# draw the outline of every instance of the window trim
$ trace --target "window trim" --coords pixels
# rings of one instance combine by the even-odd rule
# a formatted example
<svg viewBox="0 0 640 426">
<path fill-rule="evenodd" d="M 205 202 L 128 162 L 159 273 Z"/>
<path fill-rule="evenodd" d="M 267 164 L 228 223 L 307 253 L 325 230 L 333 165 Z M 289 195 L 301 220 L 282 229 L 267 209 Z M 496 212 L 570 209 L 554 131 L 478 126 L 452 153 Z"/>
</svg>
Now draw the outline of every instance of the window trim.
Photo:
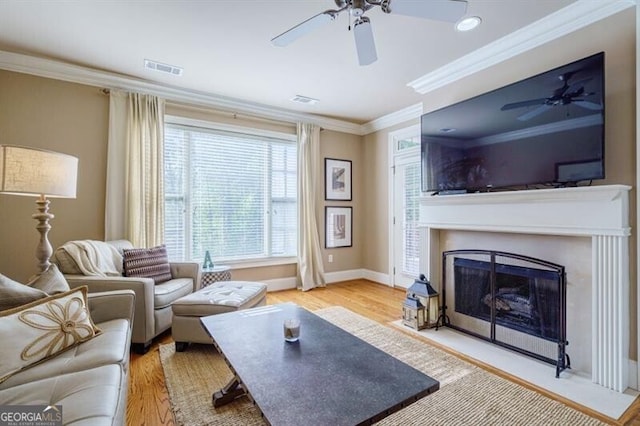
<svg viewBox="0 0 640 426">
<path fill-rule="evenodd" d="M 232 270 L 246 269 L 255 268 L 277 266 L 283 265 L 298 264 L 298 258 L 293 256 L 286 256 L 282 257 L 276 256 L 271 257 L 256 259 L 250 259 L 245 261 L 241 260 L 232 261 L 224 262 L 216 262 L 216 264 L 225 265 L 230 266 Z"/>
<path fill-rule="evenodd" d="M 287 133 L 268 130 L 257 129 L 249 127 L 233 125 L 221 122 L 201 120 L 169 115 L 165 115 L 165 124 L 170 124 L 179 125 L 197 128 L 204 128 L 217 131 L 225 131 L 252 135 L 280 139 L 297 142 L 297 135 Z"/>
</svg>

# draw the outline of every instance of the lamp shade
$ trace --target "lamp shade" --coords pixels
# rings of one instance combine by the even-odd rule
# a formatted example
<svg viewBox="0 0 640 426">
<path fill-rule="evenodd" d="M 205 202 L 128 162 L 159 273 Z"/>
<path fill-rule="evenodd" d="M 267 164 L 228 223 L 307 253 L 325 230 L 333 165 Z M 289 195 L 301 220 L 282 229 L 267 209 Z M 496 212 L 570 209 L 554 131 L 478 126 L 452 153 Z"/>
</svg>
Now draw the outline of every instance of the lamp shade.
<svg viewBox="0 0 640 426">
<path fill-rule="evenodd" d="M 76 198 L 76 193 L 78 159 L 70 155 L 34 148 L 10 145 L 0 145 L 0 192 L 21 195 L 42 195 L 55 198 Z"/>
</svg>

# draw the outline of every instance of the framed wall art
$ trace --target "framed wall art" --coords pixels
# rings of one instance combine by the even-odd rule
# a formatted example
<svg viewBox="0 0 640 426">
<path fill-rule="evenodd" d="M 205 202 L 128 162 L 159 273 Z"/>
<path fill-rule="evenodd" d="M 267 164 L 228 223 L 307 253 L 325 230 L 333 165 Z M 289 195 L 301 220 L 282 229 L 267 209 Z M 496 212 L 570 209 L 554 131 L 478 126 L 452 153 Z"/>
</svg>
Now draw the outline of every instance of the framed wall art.
<svg viewBox="0 0 640 426">
<path fill-rule="evenodd" d="M 352 162 L 349 160 L 342 160 L 329 158 L 325 158 L 325 200 L 340 201 L 352 201 Z"/>
<path fill-rule="evenodd" d="M 339 207 L 325 206 L 325 248 L 352 247 L 352 207 Z"/>
</svg>

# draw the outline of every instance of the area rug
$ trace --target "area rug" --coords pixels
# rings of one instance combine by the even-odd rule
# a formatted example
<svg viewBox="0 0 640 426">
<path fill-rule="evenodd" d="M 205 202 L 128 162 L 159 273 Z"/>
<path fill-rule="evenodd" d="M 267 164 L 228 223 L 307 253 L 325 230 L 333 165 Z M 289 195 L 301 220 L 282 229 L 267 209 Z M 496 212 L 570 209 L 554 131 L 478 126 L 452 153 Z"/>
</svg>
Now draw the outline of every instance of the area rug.
<svg viewBox="0 0 640 426">
<path fill-rule="evenodd" d="M 550 398 L 486 371 L 415 338 L 361 316 L 341 307 L 329 307 L 314 313 L 432 377 L 440 382 L 440 390 L 380 421 L 378 425 L 420 425 L 424 424 L 441 425 L 559 425 L 604 425 L 600 421 Z M 184 352 L 175 352 L 173 344 L 160 345 L 160 356 L 176 422 L 180 425 L 210 425 L 231 426 L 264 425 L 259 410 L 245 397 L 225 406 L 216 409 L 212 406 L 211 395 L 222 387 L 232 378 L 232 374 L 222 358 L 211 345 L 192 345 Z M 299 424 L 306 424 L 305 418 Z"/>
</svg>

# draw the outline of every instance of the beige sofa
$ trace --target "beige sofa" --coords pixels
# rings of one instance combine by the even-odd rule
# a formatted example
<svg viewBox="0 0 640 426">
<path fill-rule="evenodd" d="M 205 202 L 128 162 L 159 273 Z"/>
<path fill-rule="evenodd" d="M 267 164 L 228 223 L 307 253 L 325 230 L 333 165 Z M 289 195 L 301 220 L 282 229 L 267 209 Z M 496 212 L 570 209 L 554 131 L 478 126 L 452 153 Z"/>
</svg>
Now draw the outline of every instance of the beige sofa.
<svg viewBox="0 0 640 426">
<path fill-rule="evenodd" d="M 70 258 L 65 258 L 64 251 L 56 250 L 52 258 L 52 262 L 57 264 L 72 289 L 84 285 L 88 286 L 90 293 L 124 289 L 134 290 L 136 297 L 136 302 L 132 336 L 133 347 L 136 352 L 143 353 L 147 351 L 154 337 L 171 327 L 172 317 L 171 304 L 178 299 L 195 291 L 200 288 L 201 272 L 199 264 L 194 262 L 170 263 L 172 279 L 160 284 L 155 284 L 152 278 L 143 278 L 119 276 L 83 276 Z M 132 244 L 125 240 L 107 242 L 117 248 L 121 255 L 123 250 L 133 248 Z"/>
<path fill-rule="evenodd" d="M 129 371 L 129 351 L 135 295 L 132 290 L 89 294 L 89 309 L 91 317 L 102 333 L 93 338 L 25 370 L 13 375 L 0 384 L 0 405 L 62 405 L 63 423 L 77 426 L 126 425 L 126 407 Z"/>
</svg>

